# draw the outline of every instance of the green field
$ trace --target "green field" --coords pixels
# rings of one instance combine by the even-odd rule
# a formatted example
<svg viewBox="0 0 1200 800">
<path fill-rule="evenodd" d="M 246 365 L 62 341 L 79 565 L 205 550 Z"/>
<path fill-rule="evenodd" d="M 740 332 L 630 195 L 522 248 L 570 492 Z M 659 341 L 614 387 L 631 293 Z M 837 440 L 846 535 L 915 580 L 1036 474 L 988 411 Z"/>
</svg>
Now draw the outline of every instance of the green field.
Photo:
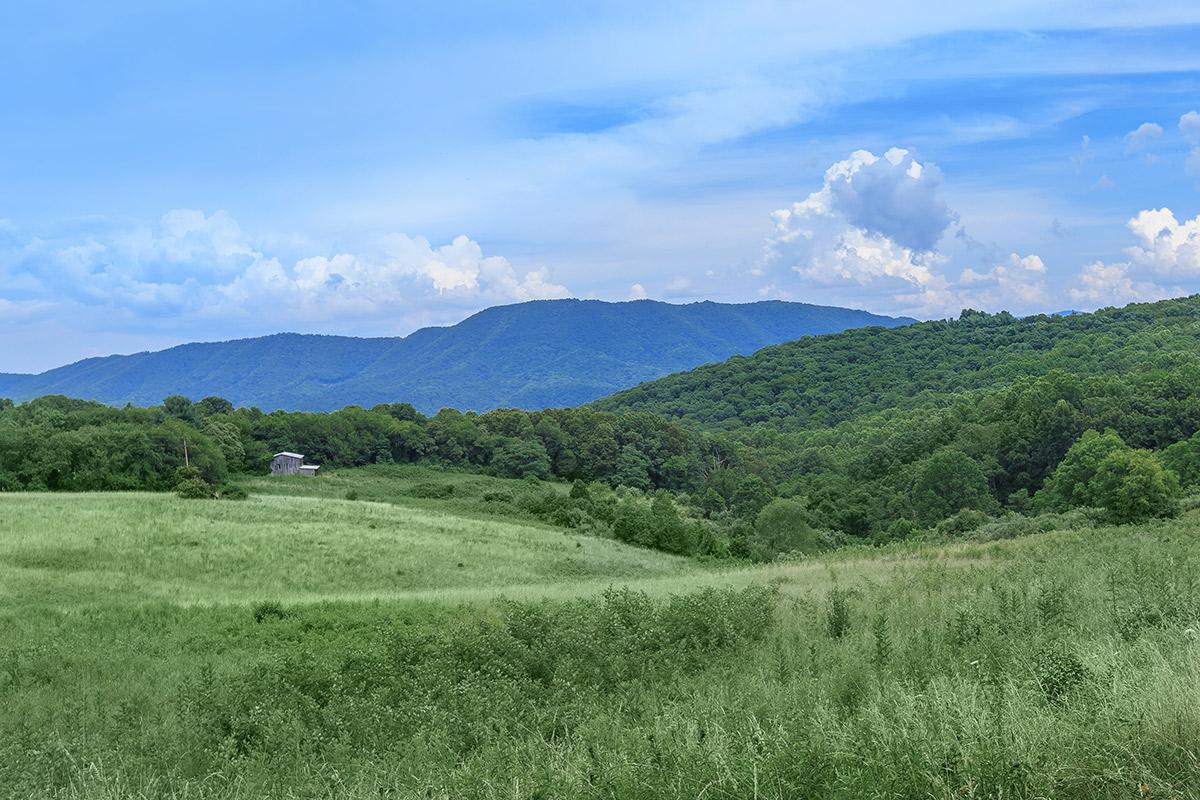
<svg viewBox="0 0 1200 800">
<path fill-rule="evenodd" d="M 577 580 L 650 577 L 680 573 L 688 563 L 668 555 L 624 547 L 614 542 L 507 519 L 479 519 L 408 506 L 306 497 L 256 496 L 244 502 L 191 502 L 159 493 L 103 494 L 0 496 L 0 595 L 9 603 L 66 609 L 112 603 L 231 604 L 270 599 L 290 603 L 328 600 L 413 599 L 453 600 L 496 591 L 526 592 L 533 587 Z"/>
<path fill-rule="evenodd" d="M 703 564 L 489 512 L 480 498 L 503 483 L 496 479 L 423 470 L 410 473 L 351 472 L 311 481 L 256 482 L 249 501 L 188 501 L 157 494 L 0 494 L 0 796 L 18 798 L 235 798 L 880 797 L 1107 798 L 1200 796 L 1200 547 L 1200 513 L 1137 527 L 1086 527 L 987 543 L 900 545 L 756 567 Z M 451 497 L 413 498 L 412 485 L 455 482 Z"/>
</svg>

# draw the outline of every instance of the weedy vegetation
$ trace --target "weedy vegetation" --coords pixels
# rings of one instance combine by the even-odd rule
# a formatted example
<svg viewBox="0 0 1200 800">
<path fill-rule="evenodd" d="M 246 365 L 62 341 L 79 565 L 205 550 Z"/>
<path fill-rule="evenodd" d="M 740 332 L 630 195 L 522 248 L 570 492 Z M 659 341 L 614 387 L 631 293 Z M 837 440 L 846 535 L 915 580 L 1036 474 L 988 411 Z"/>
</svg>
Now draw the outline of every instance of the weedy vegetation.
<svg viewBox="0 0 1200 800">
<path fill-rule="evenodd" d="M 17 798 L 584 798 L 915 798 L 1195 798 L 1200 781 L 1200 557 L 1197 513 L 1118 528 L 1076 519 L 1074 527 L 949 544 L 902 542 L 760 565 L 690 560 L 483 510 L 484 477 L 448 478 L 445 499 L 342 500 L 352 487 L 365 499 L 380 490 L 368 473 L 355 489 L 349 476 L 322 486 L 319 497 L 259 494 L 239 503 L 197 502 L 163 494 L 0 494 L 0 795 Z"/>
</svg>

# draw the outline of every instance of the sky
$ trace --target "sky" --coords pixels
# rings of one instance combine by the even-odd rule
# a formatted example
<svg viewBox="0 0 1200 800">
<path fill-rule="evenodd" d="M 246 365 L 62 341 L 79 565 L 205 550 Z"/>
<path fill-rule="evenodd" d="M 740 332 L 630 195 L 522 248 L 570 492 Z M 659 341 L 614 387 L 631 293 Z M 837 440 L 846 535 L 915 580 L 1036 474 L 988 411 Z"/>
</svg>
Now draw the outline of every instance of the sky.
<svg viewBox="0 0 1200 800">
<path fill-rule="evenodd" d="M 35 372 L 87 357 L 286 331 L 375 336 L 456 322 L 489 305 L 563 297 L 741 302 L 778 298 L 929 318 L 956 316 L 964 308 L 1025 314 L 1116 305 L 1200 292 L 1200 4 L 1193 2 L 937 2 L 743 3 L 673 2 L 477 3 L 287 2 L 60 3 L 51 1 L 0 8 L 0 329 L 0 372 Z"/>
</svg>

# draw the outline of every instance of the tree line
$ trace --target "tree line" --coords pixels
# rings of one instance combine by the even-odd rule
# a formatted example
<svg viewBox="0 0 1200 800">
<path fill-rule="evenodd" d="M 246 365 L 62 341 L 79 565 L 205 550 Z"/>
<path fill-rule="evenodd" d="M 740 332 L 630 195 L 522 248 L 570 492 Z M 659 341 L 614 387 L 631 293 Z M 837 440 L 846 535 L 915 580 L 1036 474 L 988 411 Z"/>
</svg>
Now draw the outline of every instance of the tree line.
<svg viewBox="0 0 1200 800">
<path fill-rule="evenodd" d="M 704 431 L 648 412 L 611 413 L 588 408 L 529 411 L 505 409 L 479 414 L 445 410 L 428 417 L 403 403 L 325 413 L 263 412 L 211 396 L 196 402 L 175 395 L 154 408 L 118 408 L 53 395 L 18 405 L 0 400 L 0 491 L 170 490 L 178 483 L 185 456 L 198 478 L 215 486 L 240 473 L 265 473 L 274 452 L 293 449 L 330 468 L 395 463 L 430 463 L 518 478 L 567 480 L 584 488 L 560 499 L 541 499 L 547 516 L 574 526 L 599 521 L 620 538 L 674 552 L 742 555 L 759 558 L 851 541 L 886 541 L 940 528 L 959 530 L 997 515 L 1062 510 L 1078 506 L 1110 508 L 1114 521 L 1130 521 L 1169 514 L 1181 490 L 1200 485 L 1200 375 L 1189 366 L 1127 375 L 1081 377 L 1062 372 L 1018 380 L 1004 389 L 964 392 L 911 407 L 872 414 L 831 427 L 792 433 L 761 427 L 725 432 Z M 621 507 L 595 485 L 641 491 L 648 502 Z"/>
</svg>

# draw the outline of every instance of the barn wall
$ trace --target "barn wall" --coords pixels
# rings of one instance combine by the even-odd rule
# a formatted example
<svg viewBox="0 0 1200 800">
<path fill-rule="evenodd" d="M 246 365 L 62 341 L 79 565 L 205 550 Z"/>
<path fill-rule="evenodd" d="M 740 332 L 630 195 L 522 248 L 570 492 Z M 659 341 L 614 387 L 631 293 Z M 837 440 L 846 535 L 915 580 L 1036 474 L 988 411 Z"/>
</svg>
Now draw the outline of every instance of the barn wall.
<svg viewBox="0 0 1200 800">
<path fill-rule="evenodd" d="M 271 467 L 271 473 L 275 475 L 289 475 L 299 473 L 302 459 L 283 456 L 277 456 L 272 460 Z"/>
</svg>

